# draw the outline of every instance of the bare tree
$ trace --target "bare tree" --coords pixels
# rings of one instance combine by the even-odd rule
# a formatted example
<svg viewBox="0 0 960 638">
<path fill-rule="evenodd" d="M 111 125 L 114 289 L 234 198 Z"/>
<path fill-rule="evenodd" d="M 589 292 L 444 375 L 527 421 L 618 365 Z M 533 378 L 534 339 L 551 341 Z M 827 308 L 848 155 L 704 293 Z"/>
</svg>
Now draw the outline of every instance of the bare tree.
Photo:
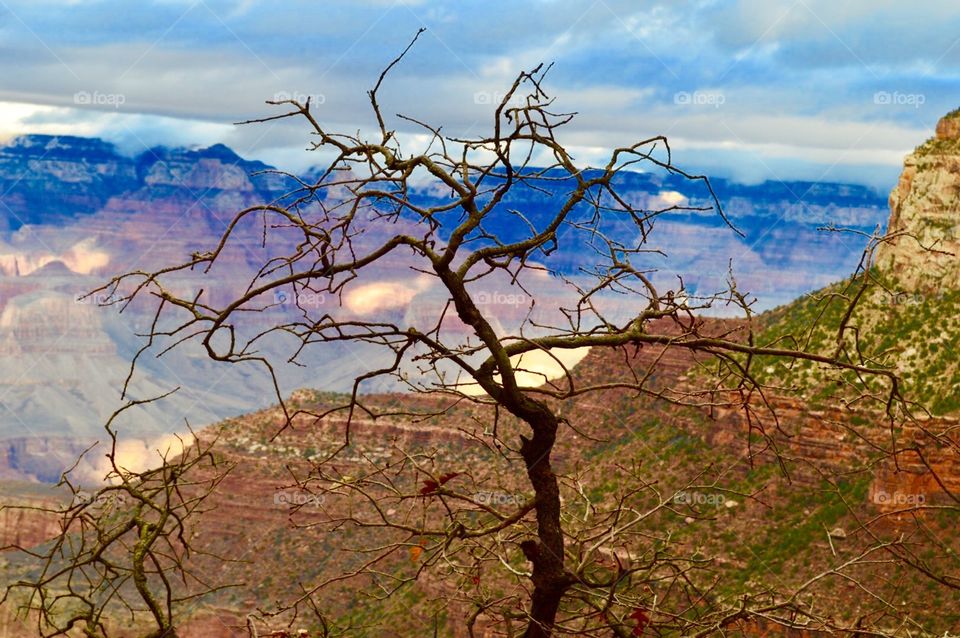
<svg viewBox="0 0 960 638">
<path fill-rule="evenodd" d="M 158 307 L 149 340 L 171 347 L 194 341 L 215 361 L 276 366 L 256 349 L 274 334 L 296 337 L 290 360 L 296 363 L 309 349 L 350 342 L 389 352 L 389 364 L 359 375 L 346 402 L 290 405 L 276 386 L 285 425 L 300 429 L 341 418 L 343 444 L 314 463 L 310 473 L 294 478 L 305 489 L 326 496 L 327 529 L 379 530 L 355 570 L 303 585 L 303 595 L 285 608 L 312 608 L 330 633 L 322 596 L 327 589 L 354 578 L 386 598 L 433 568 L 450 578 L 449 597 L 470 607 L 464 621 L 471 635 L 481 618 L 507 636 L 637 636 L 647 628 L 698 636 L 729 630 L 746 621 L 880 636 L 882 629 L 844 625 L 817 610 L 806 594 L 822 581 L 905 548 L 903 541 L 880 538 L 788 591 L 745 591 L 736 601 L 718 601 L 699 575 L 710 563 L 700 555 L 675 553 L 668 533 L 654 527 L 661 513 L 677 510 L 677 492 L 717 485 L 709 467 L 689 482 L 666 489 L 636 467 L 624 466 L 617 497 L 605 501 L 589 496 L 589 467 L 559 475 L 553 464 L 553 452 L 573 433 L 591 440 L 604 435 L 583 411 L 570 411 L 570 404 L 616 392 L 698 409 L 742 411 L 760 446 L 750 454 L 779 453 L 775 409 L 756 373 L 756 360 L 812 361 L 850 376 L 861 397 L 879 402 L 891 428 L 912 410 L 901 397 L 896 372 L 860 352 L 846 319 L 839 326 L 835 353 L 806 352 L 800 340 L 759 343 L 750 303 L 731 277 L 729 289 L 692 295 L 682 285 L 666 291 L 649 266 L 649 237 L 658 218 L 677 212 L 716 212 L 734 233 L 705 177 L 687 173 L 674 165 L 666 138 L 657 136 L 616 148 L 601 167 L 581 166 L 556 135 L 574 116 L 556 110 L 542 83 L 548 67 L 521 73 L 494 109 L 490 133 L 474 138 L 447 136 L 439 128 L 404 115 L 396 117 L 423 130 L 431 141 L 424 151 L 406 154 L 382 112 L 377 91 L 409 47 L 385 69 L 368 95 L 377 128 L 371 137 L 330 131 L 322 125 L 309 101 L 272 102 L 286 112 L 246 123 L 301 117 L 316 138 L 311 148 L 334 154 L 326 171 L 283 200 L 239 211 L 213 249 L 162 271 L 123 273 L 105 287 L 121 305 L 152 298 Z M 389 460 L 366 458 L 363 471 L 346 476 L 336 463 L 358 420 L 442 416 L 463 409 L 484 426 L 478 441 L 499 465 L 452 472 L 428 452 L 397 449 Z M 445 294 L 445 309 L 418 325 L 390 318 L 371 320 L 336 304 L 314 307 L 297 301 L 312 293 L 339 300 L 384 263 L 426 277 Z M 243 292 L 226 304 L 214 304 L 204 292 L 183 296 L 172 282 L 182 270 L 211 269 L 231 246 L 234 230 L 252 220 L 263 225 L 265 243 L 272 234 L 297 238 L 295 251 L 267 260 Z M 707 205 L 645 208 L 620 191 L 618 177 L 639 167 L 681 176 L 708 192 Z M 183 517 L 195 510 L 188 497 L 160 509 L 152 505 L 160 495 L 167 503 L 182 472 L 164 468 L 137 480 L 162 480 L 157 494 L 124 479 L 123 490 L 173 526 L 163 528 L 163 539 L 176 538 Z M 585 381 L 564 365 L 562 352 L 589 347 L 624 353 L 623 375 Z M 381 377 L 441 398 L 427 411 L 380 406 L 362 393 L 366 383 Z M 531 302 L 525 319 L 507 329 L 478 297 L 484 286 L 521 291 Z M 664 386 L 653 378 L 663 356 L 681 350 L 699 370 L 684 385 Z M 524 190 L 550 196 L 552 215 L 534 221 L 509 208 L 509 194 Z M 276 305 L 278 293 L 296 302 L 298 316 L 266 326 L 245 321 Z M 706 321 L 698 312 L 720 302 L 739 309 L 745 318 L 735 325 Z M 171 607 L 137 586 L 162 635 L 172 627 Z M 546 280 L 569 296 L 559 308 L 535 308 L 540 284 Z M 850 315 L 870 277 L 870 255 L 850 289 L 840 294 Z M 106 559 L 83 548 L 69 568 L 49 567 L 40 582 Z M 563 373 L 552 381 L 528 363 L 533 354 L 552 360 Z M 551 266 L 553 257 L 572 252 L 585 260 L 574 274 Z M 417 185 L 427 183 L 449 194 L 440 204 L 423 197 Z M 156 534 L 161 522 L 134 517 L 123 524 Z M 166 562 L 150 559 L 155 577 L 184 565 L 168 556 Z M 135 543 L 130 578 L 144 571 L 143 550 Z M 408 551 L 415 568 L 400 575 L 395 566 Z M 121 575 L 111 562 L 98 587 Z M 504 586 L 479 592 L 481 575 Z M 77 618 L 95 624 L 99 608 L 88 609 Z M 525 383 L 524 375 L 540 375 L 542 383 Z M 482 496 L 492 493 L 518 495 L 496 500 Z M 510 475 L 518 460 L 524 474 Z M 514 233 L 498 233 L 509 222 Z"/>
<path fill-rule="evenodd" d="M 148 401 L 131 401 L 115 412 L 105 426 L 110 439 L 105 485 L 87 490 L 71 481 L 69 469 L 59 484 L 67 488 L 71 500 L 65 507 L 32 507 L 60 519 L 61 536 L 37 548 L 17 546 L 11 547 L 34 559 L 40 570 L 35 576 L 8 584 L 0 603 L 12 602 L 33 615 L 39 637 L 76 635 L 76 629 L 89 638 L 107 637 L 110 627 L 124 626 L 124 616 L 131 621 L 145 610 L 157 628 L 150 637 L 175 638 L 175 609 L 184 603 L 222 588 L 190 570 L 193 524 L 228 468 L 219 469 L 210 450 L 201 444 L 181 439 L 178 449 L 163 451 L 156 467 L 137 472 L 124 467 L 118 451 L 118 437 L 112 424 L 119 415 Z M 194 480 L 200 470 L 213 468 L 204 480 Z"/>
</svg>

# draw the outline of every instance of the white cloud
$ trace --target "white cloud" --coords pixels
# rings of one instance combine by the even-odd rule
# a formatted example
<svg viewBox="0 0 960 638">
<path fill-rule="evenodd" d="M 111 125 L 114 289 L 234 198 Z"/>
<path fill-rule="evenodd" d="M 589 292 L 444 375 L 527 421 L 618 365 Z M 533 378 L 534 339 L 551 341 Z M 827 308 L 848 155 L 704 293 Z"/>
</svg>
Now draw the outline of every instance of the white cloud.
<svg viewBox="0 0 960 638">
<path fill-rule="evenodd" d="M 550 381 L 559 381 L 559 385 L 563 387 L 565 383 L 565 370 L 569 371 L 589 354 L 590 347 L 570 349 L 552 349 L 548 351 L 535 350 L 510 358 L 516 372 L 515 376 L 518 386 L 527 388 L 538 387 Z M 485 394 L 484 390 L 476 383 L 463 383 L 456 388 L 467 395 L 474 396 Z M 495 378 L 500 383 L 500 378 L 498 374 Z"/>
<path fill-rule="evenodd" d="M 344 306 L 350 311 L 360 315 L 366 315 L 376 312 L 406 308 L 417 294 L 426 290 L 430 287 L 430 277 L 422 275 L 409 280 L 387 281 L 364 284 L 353 287 L 344 294 Z"/>
<path fill-rule="evenodd" d="M 910 6 L 891 0 L 839 3 L 815 0 L 785 6 L 758 0 L 637 3 L 609 0 L 591 8 L 572 0 L 421 9 L 422 2 L 340 2 L 335 12 L 311 8 L 297 19 L 323 14 L 325 20 L 303 34 L 289 32 L 289 14 L 243 0 L 210 1 L 201 8 L 185 12 L 190 2 L 151 3 L 130 19 L 119 20 L 116 1 L 104 0 L 88 13 L 70 12 L 57 3 L 34 4 L 13 0 L 8 4 L 24 22 L 8 21 L 9 47 L 17 49 L 17 63 L 0 63 L 5 82 L 0 94 L 1 136 L 39 132 L 105 136 L 134 153 L 145 145 L 225 142 L 240 151 L 297 171 L 321 158 L 301 152 L 311 139 L 305 122 L 292 121 L 236 129 L 231 121 L 278 113 L 262 103 L 279 92 L 318 95 L 314 112 L 324 126 L 350 132 L 373 125 L 366 94 L 380 70 L 410 39 L 399 32 L 425 24 L 431 29 L 384 84 L 380 98 L 390 125 L 417 147 L 421 132 L 392 116 L 398 111 L 441 126 L 451 134 L 481 135 L 489 130 L 492 103 L 508 89 L 517 72 L 543 62 L 556 62 L 545 84 L 559 111 L 579 111 L 581 116 L 561 134 L 583 161 L 601 159 L 609 148 L 663 133 L 683 148 L 779 159 L 794 157 L 798 166 L 810 162 L 889 165 L 926 137 L 939 115 L 954 106 L 960 47 L 952 47 L 958 20 L 945 0 Z M 871 99 L 875 91 L 924 92 L 923 109 L 880 108 Z M 680 92 L 712 92 L 725 98 L 720 109 L 675 104 L 671 97 Z M 74 103 L 77 91 L 124 97 L 122 105 Z M 46 47 L 22 25 L 44 35 Z"/>
<path fill-rule="evenodd" d="M 46 250 L 20 250 L 14 249 L 0 242 L 0 273 L 9 276 L 25 276 L 40 269 L 49 264 L 59 262 L 65 265 L 70 271 L 80 274 L 90 274 L 108 265 L 110 261 L 110 254 L 95 247 L 96 238 L 88 238 L 76 243 L 64 252 L 56 254 Z"/>
</svg>

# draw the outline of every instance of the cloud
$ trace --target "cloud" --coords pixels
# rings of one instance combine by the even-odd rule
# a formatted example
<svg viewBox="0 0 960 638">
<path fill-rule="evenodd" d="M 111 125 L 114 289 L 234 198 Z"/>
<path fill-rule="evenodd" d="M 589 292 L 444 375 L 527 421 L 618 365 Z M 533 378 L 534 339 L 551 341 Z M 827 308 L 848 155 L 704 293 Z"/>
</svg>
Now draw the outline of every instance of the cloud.
<svg viewBox="0 0 960 638">
<path fill-rule="evenodd" d="M 0 242 L 0 273 L 9 276 L 25 276 L 40 269 L 49 264 L 57 262 L 64 264 L 70 271 L 81 274 L 90 274 L 106 266 L 110 261 L 110 255 L 106 252 L 95 248 L 96 238 L 88 238 L 76 243 L 61 254 L 54 254 L 45 250 L 34 251 L 16 250 Z"/>
<path fill-rule="evenodd" d="M 429 288 L 431 282 L 428 276 L 422 275 L 414 279 L 408 280 L 388 281 L 365 284 L 354 287 L 344 294 L 344 306 L 350 311 L 360 315 L 365 315 L 386 310 L 393 310 L 406 308 L 417 294 Z"/>
<path fill-rule="evenodd" d="M 311 138 L 303 122 L 287 122 L 236 129 L 233 121 L 277 113 L 262 102 L 279 94 L 314 96 L 315 113 L 323 125 L 350 131 L 374 126 L 366 95 L 381 70 L 423 25 L 429 30 L 383 85 L 380 98 L 391 127 L 412 136 L 416 127 L 393 117 L 399 111 L 439 125 L 452 134 L 480 134 L 490 126 L 491 102 L 504 93 L 517 72 L 547 61 L 555 63 L 544 86 L 560 108 L 581 113 L 567 133 L 585 158 L 624 140 L 664 133 L 676 138 L 681 146 L 709 149 L 712 156 L 776 158 L 780 177 L 789 179 L 817 163 L 825 173 L 838 158 L 845 166 L 895 165 L 904 153 L 924 139 L 942 113 L 956 106 L 960 46 L 955 46 L 960 17 L 945 0 L 909 5 L 889 0 L 840 3 L 815 0 L 787 4 L 750 0 L 634 3 L 627 0 L 506 2 L 449 6 L 415 1 L 291 2 L 283 8 L 241 0 L 144 2 L 133 13 L 119 0 L 103 0 L 78 11 L 67 3 L 9 0 L 0 15 L 4 85 L 0 91 L 0 115 L 23 103 L 1 135 L 36 130 L 104 135 L 133 152 L 141 145 L 225 142 L 243 152 L 299 168 L 315 159 L 299 155 Z M 880 104 L 874 97 L 881 92 L 914 97 Z M 869 169 L 851 171 L 853 178 L 866 183 L 874 178 Z M 711 165 L 724 176 L 739 172 L 720 161 Z M 76 102 L 80 92 L 92 96 L 85 104 Z M 691 96 L 688 104 L 678 103 L 678 94 Z M 794 154 L 794 168 L 781 160 Z"/>
<path fill-rule="evenodd" d="M 519 387 L 537 387 L 551 381 L 557 381 L 562 388 L 566 382 L 565 376 L 568 371 L 585 358 L 590 350 L 589 346 L 572 349 L 551 349 L 547 351 L 536 350 L 511 357 L 511 361 L 516 372 L 515 377 Z M 475 381 L 461 384 L 456 388 L 468 396 L 478 396 L 486 393 Z M 500 375 L 495 375 L 496 382 L 500 382 Z"/>
<path fill-rule="evenodd" d="M 194 444 L 194 436 L 188 432 L 183 434 L 165 434 L 150 439 L 122 438 L 117 441 L 115 451 L 115 462 L 118 468 L 130 472 L 140 472 L 161 466 L 164 460 L 172 460 L 181 455 Z M 92 487 L 99 487 L 106 476 L 114 470 L 108 458 L 96 456 L 83 458 L 73 474 L 82 483 Z"/>
<path fill-rule="evenodd" d="M 955 10 L 955 3 L 945 0 L 933 0 L 919 4 L 909 4 L 894 0 L 856 0 L 840 3 L 829 0 L 808 0 L 788 4 L 767 2 L 763 0 L 740 0 L 733 3 L 719 3 L 699 14 L 699 23 L 710 29 L 715 42 L 728 51 L 741 51 L 773 43 L 778 46 L 774 49 L 778 62 L 808 68 L 812 65 L 830 67 L 847 66 L 860 67 L 866 72 L 885 73 L 887 67 L 909 67 L 919 60 L 937 61 L 942 68 L 955 67 L 960 56 L 949 54 L 955 47 L 960 17 Z"/>
</svg>

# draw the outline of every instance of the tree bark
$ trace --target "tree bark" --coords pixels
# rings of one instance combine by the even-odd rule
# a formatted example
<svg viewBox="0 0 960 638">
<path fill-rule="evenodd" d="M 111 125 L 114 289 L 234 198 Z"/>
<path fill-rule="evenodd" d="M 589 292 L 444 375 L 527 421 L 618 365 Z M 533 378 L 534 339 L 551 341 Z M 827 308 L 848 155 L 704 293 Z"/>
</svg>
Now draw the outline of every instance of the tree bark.
<svg viewBox="0 0 960 638">
<path fill-rule="evenodd" d="M 521 455 L 524 459 L 528 475 L 536 496 L 537 541 L 529 540 L 521 544 L 521 548 L 532 565 L 532 582 L 534 586 L 530 610 L 531 620 L 524 634 L 524 638 L 547 638 L 551 636 L 562 597 L 571 584 L 571 579 L 564 566 L 564 541 L 560 518 L 560 498 L 558 480 L 551 467 L 550 460 L 558 426 L 558 419 L 543 405 L 536 401 L 539 414 L 528 421 L 534 433 L 531 438 L 522 437 Z"/>
</svg>

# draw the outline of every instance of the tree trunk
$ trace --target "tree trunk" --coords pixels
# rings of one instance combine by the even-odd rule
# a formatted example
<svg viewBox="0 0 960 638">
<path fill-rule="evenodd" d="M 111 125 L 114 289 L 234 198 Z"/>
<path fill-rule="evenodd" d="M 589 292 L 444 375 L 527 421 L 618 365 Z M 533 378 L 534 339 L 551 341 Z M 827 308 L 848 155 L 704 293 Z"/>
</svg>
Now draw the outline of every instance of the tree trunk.
<svg viewBox="0 0 960 638">
<path fill-rule="evenodd" d="M 539 418 L 528 420 L 533 432 L 532 438 L 523 438 L 521 449 L 529 479 L 536 494 L 537 541 L 529 540 L 520 545 L 532 566 L 532 580 L 534 587 L 531 603 L 531 620 L 524 634 L 524 638 L 549 638 L 552 633 L 561 599 L 572 582 L 564 567 L 564 542 L 560 519 L 560 498 L 558 482 L 550 464 L 550 456 L 555 440 L 559 420 L 543 405 Z"/>
</svg>

